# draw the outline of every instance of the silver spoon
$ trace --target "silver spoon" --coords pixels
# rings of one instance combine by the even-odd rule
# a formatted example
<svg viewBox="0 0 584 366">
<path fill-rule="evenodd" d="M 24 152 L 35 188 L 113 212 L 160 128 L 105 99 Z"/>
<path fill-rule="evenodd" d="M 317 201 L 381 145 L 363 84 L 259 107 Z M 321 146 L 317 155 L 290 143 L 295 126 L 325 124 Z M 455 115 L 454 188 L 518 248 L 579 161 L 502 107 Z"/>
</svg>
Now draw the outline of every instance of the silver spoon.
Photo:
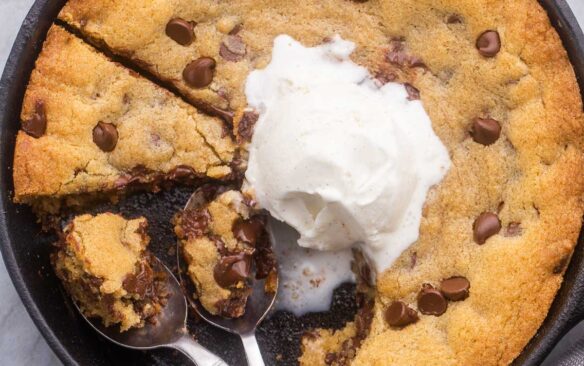
<svg viewBox="0 0 584 366">
<path fill-rule="evenodd" d="M 190 296 L 187 297 L 192 306 L 202 319 L 214 326 L 239 336 L 243 344 L 247 360 L 249 366 L 263 366 L 265 365 L 255 334 L 257 327 L 267 315 L 275 302 L 277 291 L 271 294 L 264 292 L 264 280 L 255 280 L 246 306 L 245 313 L 242 317 L 235 319 L 230 319 L 213 315 L 206 311 L 201 304 Z M 190 294 L 194 294 L 194 286 L 188 277 L 183 275 L 182 259 L 180 243 L 177 243 L 177 255 L 179 266 L 179 278 L 184 287 Z M 201 195 L 196 192 L 191 196 L 184 209 L 199 209 L 204 202 Z M 278 285 L 276 282 L 276 290 Z"/>
<path fill-rule="evenodd" d="M 75 305 L 83 317 L 97 332 L 110 341 L 120 346 L 135 350 L 149 350 L 161 348 L 173 348 L 183 353 L 198 366 L 228 366 L 226 362 L 203 347 L 192 338 L 188 333 L 186 325 L 188 306 L 180 284 L 169 269 L 156 257 L 152 265 L 158 270 L 167 272 L 167 288 L 169 295 L 168 302 L 157 318 L 157 324 L 147 323 L 143 328 L 133 329 L 120 333 L 117 327 L 104 327 L 100 320 L 87 318 L 81 311 L 74 300 Z"/>
</svg>

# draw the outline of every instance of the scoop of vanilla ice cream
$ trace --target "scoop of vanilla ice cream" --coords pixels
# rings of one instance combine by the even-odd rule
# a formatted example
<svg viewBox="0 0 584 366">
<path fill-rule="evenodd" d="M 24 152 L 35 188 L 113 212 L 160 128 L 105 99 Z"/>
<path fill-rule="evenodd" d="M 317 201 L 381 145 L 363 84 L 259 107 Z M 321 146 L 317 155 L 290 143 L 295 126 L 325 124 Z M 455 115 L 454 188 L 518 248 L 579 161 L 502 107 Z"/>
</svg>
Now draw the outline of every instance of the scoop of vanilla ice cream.
<svg viewBox="0 0 584 366">
<path fill-rule="evenodd" d="M 410 101 L 403 85 L 392 83 L 381 86 L 375 83 L 366 69 L 352 62 L 349 57 L 355 45 L 336 36 L 332 41 L 309 49 L 285 34 L 275 39 L 271 63 L 265 69 L 252 72 L 247 79 L 246 92 L 248 103 L 260 115 L 249 150 L 249 159 L 246 180 L 253 189 L 260 206 L 269 211 L 272 216 L 291 225 L 300 233 L 299 246 L 322 250 L 337 250 L 359 245 L 379 272 L 387 269 L 400 254 L 418 239 L 423 206 L 429 189 L 442 180 L 450 165 L 448 152 L 432 129 L 431 122 L 420 101 Z"/>
</svg>

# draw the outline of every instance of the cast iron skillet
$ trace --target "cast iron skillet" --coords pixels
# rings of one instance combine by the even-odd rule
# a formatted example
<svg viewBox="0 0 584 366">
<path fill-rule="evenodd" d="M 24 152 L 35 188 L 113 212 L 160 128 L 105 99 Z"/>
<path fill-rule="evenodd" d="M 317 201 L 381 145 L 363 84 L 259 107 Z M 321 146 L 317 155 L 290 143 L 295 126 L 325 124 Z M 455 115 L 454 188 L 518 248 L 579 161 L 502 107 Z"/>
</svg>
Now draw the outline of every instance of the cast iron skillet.
<svg viewBox="0 0 584 366">
<path fill-rule="evenodd" d="M 54 237 L 41 234 L 35 217 L 27 207 L 14 205 L 11 200 L 13 188 L 11 171 L 15 138 L 19 125 L 19 116 L 25 88 L 46 33 L 65 1 L 61 0 L 37 0 L 24 22 L 7 63 L 0 85 L 0 240 L 5 263 L 18 292 L 35 323 L 59 358 L 67 365 L 97 366 L 102 365 L 176 365 L 186 361 L 177 353 L 162 351 L 143 353 L 124 350 L 103 342 L 80 318 L 64 295 L 50 268 L 49 255 Z M 345 285 L 336 291 L 332 312 L 308 315 L 298 319 L 288 313 L 279 312 L 270 317 L 258 331 L 258 338 L 268 364 L 295 365 L 299 350 L 298 340 L 305 330 L 317 326 L 341 327 L 345 321 L 351 319 L 355 311 L 351 285 Z M 584 238 L 582 234 L 578 246 L 567 271 L 564 282 L 543 325 L 516 361 L 514 365 L 537 365 L 541 363 L 560 338 L 580 320 L 584 317 L 584 277 Z M 173 214 L 184 205 L 192 191 L 185 186 L 157 194 L 144 194 L 132 196 L 118 207 L 99 206 L 94 211 L 114 210 L 132 216 L 144 215 L 149 219 L 153 250 L 159 257 L 172 265 L 174 241 L 169 221 Z M 547 10 L 569 53 L 582 90 L 584 90 L 584 37 L 565 0 L 539 0 Z M 191 330 L 203 344 L 222 355 L 230 365 L 245 365 L 242 348 L 238 340 L 193 318 L 188 322 Z M 581 354 L 574 354 L 580 361 L 584 362 Z"/>
</svg>

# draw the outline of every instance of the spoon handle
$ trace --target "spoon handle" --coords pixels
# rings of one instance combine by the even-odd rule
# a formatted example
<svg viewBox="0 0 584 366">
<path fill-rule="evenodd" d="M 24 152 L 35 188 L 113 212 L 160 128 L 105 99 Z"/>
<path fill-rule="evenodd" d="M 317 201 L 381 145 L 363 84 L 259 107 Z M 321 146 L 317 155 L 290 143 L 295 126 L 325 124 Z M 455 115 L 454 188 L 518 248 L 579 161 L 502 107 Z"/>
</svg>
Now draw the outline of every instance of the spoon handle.
<svg viewBox="0 0 584 366">
<path fill-rule="evenodd" d="M 265 366 L 261 352 L 254 332 L 246 334 L 240 335 L 245 351 L 247 360 L 248 362 L 248 366 Z"/>
<path fill-rule="evenodd" d="M 184 335 L 174 343 L 169 346 L 178 350 L 187 356 L 198 366 L 230 366 L 219 357 L 209 351 L 194 340 L 192 338 L 190 335 Z"/>
</svg>

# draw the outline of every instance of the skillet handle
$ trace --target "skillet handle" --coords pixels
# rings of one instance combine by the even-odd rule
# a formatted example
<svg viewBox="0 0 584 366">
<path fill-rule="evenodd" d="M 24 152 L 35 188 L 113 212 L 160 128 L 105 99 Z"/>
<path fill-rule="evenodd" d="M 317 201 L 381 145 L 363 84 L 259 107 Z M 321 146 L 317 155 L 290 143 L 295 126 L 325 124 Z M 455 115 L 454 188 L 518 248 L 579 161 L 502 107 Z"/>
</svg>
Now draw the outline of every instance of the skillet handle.
<svg viewBox="0 0 584 366">
<path fill-rule="evenodd" d="M 185 334 L 174 343 L 168 346 L 181 352 L 191 359 L 197 366 L 230 366 L 219 357 L 212 353 L 197 342 L 189 335 Z"/>
</svg>

